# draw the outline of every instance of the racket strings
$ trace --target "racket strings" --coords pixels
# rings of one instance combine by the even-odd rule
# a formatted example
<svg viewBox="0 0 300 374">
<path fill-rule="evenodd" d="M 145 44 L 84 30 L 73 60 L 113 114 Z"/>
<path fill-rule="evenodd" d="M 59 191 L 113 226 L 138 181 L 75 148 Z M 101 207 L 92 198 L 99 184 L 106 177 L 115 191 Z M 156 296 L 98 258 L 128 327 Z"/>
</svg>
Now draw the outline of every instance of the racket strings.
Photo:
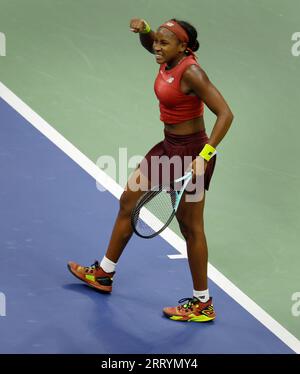
<svg viewBox="0 0 300 374">
<path fill-rule="evenodd" d="M 174 210 L 177 195 L 175 190 L 171 188 L 160 187 L 159 190 L 151 191 L 145 194 L 137 206 L 135 211 L 133 213 L 133 221 L 135 229 L 141 236 L 146 237 L 150 237 L 160 231 L 163 230 L 175 213 Z M 152 218 L 152 223 L 151 227 L 145 223 L 143 219 L 147 213 L 146 209 L 155 215 Z"/>
</svg>

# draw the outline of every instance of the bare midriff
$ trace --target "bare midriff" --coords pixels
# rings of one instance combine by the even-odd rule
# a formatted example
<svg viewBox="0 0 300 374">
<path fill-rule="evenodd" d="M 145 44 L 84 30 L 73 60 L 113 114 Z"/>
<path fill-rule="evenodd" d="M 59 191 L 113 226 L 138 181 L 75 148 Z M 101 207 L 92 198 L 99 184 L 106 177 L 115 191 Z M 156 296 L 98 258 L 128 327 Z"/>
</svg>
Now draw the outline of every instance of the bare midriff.
<svg viewBox="0 0 300 374">
<path fill-rule="evenodd" d="M 205 126 L 203 116 L 196 118 L 176 124 L 170 124 L 164 123 L 165 130 L 168 132 L 179 135 L 187 135 L 195 133 L 201 131 L 205 130 Z"/>
</svg>

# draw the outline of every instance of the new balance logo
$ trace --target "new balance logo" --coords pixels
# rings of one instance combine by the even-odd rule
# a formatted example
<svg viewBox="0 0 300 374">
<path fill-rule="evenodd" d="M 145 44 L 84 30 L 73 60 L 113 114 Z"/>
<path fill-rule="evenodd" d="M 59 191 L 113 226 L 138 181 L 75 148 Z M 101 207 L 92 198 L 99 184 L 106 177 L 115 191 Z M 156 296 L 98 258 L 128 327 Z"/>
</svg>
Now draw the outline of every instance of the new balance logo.
<svg viewBox="0 0 300 374">
<path fill-rule="evenodd" d="M 203 310 L 202 311 L 201 313 L 205 315 L 210 316 L 214 314 L 214 311 L 213 306 L 208 306 L 208 308 Z"/>
<path fill-rule="evenodd" d="M 176 79 L 172 76 L 167 79 L 165 79 L 164 74 L 160 69 L 160 75 L 161 73 L 162 77 L 166 82 L 171 83 Z"/>
</svg>

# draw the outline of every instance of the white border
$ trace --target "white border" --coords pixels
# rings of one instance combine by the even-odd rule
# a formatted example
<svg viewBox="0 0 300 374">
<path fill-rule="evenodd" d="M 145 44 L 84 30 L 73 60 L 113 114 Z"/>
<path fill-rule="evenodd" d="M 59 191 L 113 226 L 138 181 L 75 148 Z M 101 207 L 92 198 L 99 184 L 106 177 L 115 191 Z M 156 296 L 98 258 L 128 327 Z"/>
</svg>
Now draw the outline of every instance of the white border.
<svg viewBox="0 0 300 374">
<path fill-rule="evenodd" d="M 115 181 L 101 170 L 88 158 L 36 113 L 2 83 L 0 81 L 0 97 L 4 100 L 20 114 L 30 123 L 58 147 L 106 189 L 119 199 L 123 190 Z M 236 301 L 290 348 L 300 355 L 300 341 L 259 306 L 213 266 L 209 263 L 208 268 L 208 277 Z M 187 258 L 185 243 L 178 235 L 168 228 L 160 235 L 180 253 L 177 255 L 169 255 L 170 259 Z"/>
</svg>

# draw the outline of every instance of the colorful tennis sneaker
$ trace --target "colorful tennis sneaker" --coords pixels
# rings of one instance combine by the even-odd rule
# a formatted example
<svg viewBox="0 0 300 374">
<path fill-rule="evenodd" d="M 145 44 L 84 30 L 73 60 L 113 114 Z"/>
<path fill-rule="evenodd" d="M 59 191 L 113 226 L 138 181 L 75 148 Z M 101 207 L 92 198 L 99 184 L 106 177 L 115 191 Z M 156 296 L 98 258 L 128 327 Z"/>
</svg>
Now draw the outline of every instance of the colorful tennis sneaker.
<svg viewBox="0 0 300 374">
<path fill-rule="evenodd" d="M 180 303 L 185 303 L 175 307 L 167 307 L 163 309 L 163 313 L 169 318 L 176 321 L 201 322 L 205 322 L 215 320 L 216 316 L 212 302 L 212 297 L 207 302 L 203 303 L 197 298 L 196 297 L 192 298 L 184 298 L 178 301 Z"/>
<path fill-rule="evenodd" d="M 113 277 L 115 272 L 110 273 L 106 273 L 100 266 L 98 261 L 95 261 L 91 266 L 87 267 L 82 266 L 73 262 L 68 262 L 68 269 L 74 276 L 88 284 L 90 286 L 102 292 L 106 293 L 110 293 L 112 290 Z"/>
</svg>

